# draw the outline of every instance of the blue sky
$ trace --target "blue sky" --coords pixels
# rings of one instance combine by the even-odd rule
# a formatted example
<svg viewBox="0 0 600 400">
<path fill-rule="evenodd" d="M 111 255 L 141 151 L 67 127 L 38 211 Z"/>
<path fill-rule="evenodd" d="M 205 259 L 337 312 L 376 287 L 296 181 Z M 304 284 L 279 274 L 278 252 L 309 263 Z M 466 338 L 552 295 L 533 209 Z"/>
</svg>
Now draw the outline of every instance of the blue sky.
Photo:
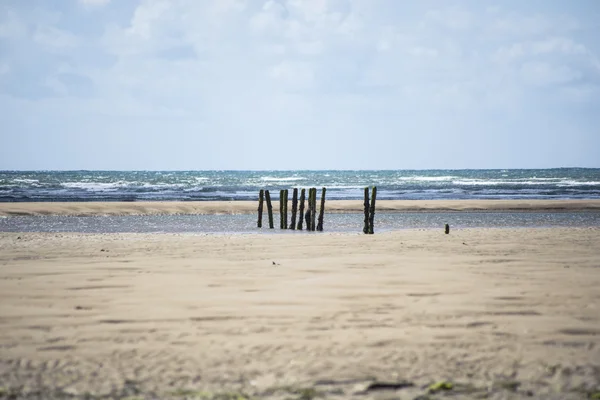
<svg viewBox="0 0 600 400">
<path fill-rule="evenodd" d="M 296 0 L 3 0 L 0 4 L 0 169 L 372 169 L 600 167 L 600 1 L 512 0 L 498 1 Z"/>
</svg>

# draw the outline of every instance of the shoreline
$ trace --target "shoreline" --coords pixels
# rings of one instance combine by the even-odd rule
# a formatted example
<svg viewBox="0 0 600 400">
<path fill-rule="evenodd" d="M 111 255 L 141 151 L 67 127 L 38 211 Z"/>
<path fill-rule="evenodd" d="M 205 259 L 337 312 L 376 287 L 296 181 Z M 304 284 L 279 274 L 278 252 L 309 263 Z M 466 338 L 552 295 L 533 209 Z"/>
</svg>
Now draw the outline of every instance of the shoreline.
<svg viewBox="0 0 600 400">
<path fill-rule="evenodd" d="M 231 214 L 255 214 L 258 208 L 258 201 L 142 201 L 138 202 L 28 202 L 0 203 L 0 216 L 44 216 L 48 215 L 71 216 L 99 216 L 110 215 L 115 216 L 138 215 L 208 215 Z M 595 199 L 573 200 L 525 200 L 378 200 L 376 209 L 378 213 L 423 212 L 569 212 L 600 211 L 600 200 Z M 330 200 L 325 203 L 326 213 L 363 213 L 363 200 Z M 273 202 L 273 213 L 278 214 L 277 205 Z M 267 211 L 265 204 L 264 211 L 265 216 Z"/>
</svg>

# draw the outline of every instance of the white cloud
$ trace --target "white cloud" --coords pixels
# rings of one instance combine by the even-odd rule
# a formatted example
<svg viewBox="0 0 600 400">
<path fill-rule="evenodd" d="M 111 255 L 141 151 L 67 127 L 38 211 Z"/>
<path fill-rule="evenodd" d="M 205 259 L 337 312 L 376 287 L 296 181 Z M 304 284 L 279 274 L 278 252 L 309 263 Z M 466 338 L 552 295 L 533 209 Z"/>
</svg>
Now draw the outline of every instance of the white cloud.
<svg viewBox="0 0 600 400">
<path fill-rule="evenodd" d="M 137 35 L 145 39 L 150 39 L 154 25 L 162 19 L 164 14 L 171 6 L 167 0 L 160 1 L 147 1 L 136 9 L 130 25 L 126 32 L 133 35 Z"/>
<path fill-rule="evenodd" d="M 286 13 L 286 9 L 279 3 L 273 0 L 268 0 L 263 5 L 260 11 L 258 12 L 250 18 L 250 27 L 258 32 L 269 33 L 281 33 L 284 23 L 283 19 Z"/>
</svg>

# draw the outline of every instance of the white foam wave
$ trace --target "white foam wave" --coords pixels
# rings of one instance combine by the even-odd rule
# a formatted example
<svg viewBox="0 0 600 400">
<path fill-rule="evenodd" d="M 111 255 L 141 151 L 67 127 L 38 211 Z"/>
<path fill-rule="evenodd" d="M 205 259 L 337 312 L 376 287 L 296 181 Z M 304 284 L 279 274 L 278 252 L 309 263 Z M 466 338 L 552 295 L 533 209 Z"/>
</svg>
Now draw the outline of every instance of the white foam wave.
<svg viewBox="0 0 600 400">
<path fill-rule="evenodd" d="M 435 182 L 450 181 L 457 178 L 454 176 L 440 176 L 436 177 L 418 176 L 413 176 L 411 177 L 399 177 L 398 179 L 402 181 L 406 181 L 427 182 Z"/>
<path fill-rule="evenodd" d="M 600 185 L 600 181 L 578 181 L 569 180 L 565 181 L 561 181 L 556 185 L 562 187 L 569 186 L 581 186 L 583 185 L 596 186 Z"/>
<path fill-rule="evenodd" d="M 566 178 L 546 178 L 533 177 L 529 178 L 520 178 L 514 179 L 518 181 L 522 180 L 526 181 L 530 180 L 537 181 L 555 181 L 563 179 L 568 179 Z"/>
<path fill-rule="evenodd" d="M 280 177 L 282 178 L 276 177 L 271 177 L 267 176 L 265 177 L 261 177 L 261 180 L 265 182 L 287 182 L 304 180 L 307 178 L 301 177 Z"/>
<path fill-rule="evenodd" d="M 39 180 L 35 179 L 32 179 L 18 178 L 12 180 L 13 182 L 22 183 L 26 183 L 30 184 L 39 183 Z"/>
<path fill-rule="evenodd" d="M 130 182 L 119 181 L 119 182 L 106 183 L 100 182 L 65 182 L 60 185 L 70 189 L 81 189 L 89 191 L 113 191 L 123 187 L 126 187 L 130 185 Z"/>
<path fill-rule="evenodd" d="M 146 188 L 151 189 L 179 189 L 185 187 L 189 185 L 178 183 L 179 184 L 165 183 L 143 183 L 140 187 L 138 183 L 138 187 Z"/>
<path fill-rule="evenodd" d="M 452 181 L 453 185 L 464 186 L 486 186 L 509 185 L 513 185 L 536 186 L 545 185 L 568 186 L 595 185 L 600 185 L 600 182 L 590 181 L 560 180 L 560 178 L 526 178 L 529 180 L 514 179 L 516 180 L 493 180 L 471 179 L 461 179 Z"/>
<path fill-rule="evenodd" d="M 525 181 L 501 180 L 490 180 L 470 179 L 452 180 L 452 184 L 460 186 L 486 186 L 509 185 L 545 185 L 549 183 L 545 182 Z"/>
<path fill-rule="evenodd" d="M 175 190 L 187 188 L 188 184 L 178 183 L 154 183 L 131 181 L 119 181 L 117 182 L 65 182 L 60 185 L 63 187 L 69 189 L 78 189 L 90 191 L 115 191 L 121 188 L 136 188 L 166 190 Z"/>
<path fill-rule="evenodd" d="M 327 185 L 326 188 L 329 189 L 365 189 L 363 188 L 367 185 L 362 186 L 354 185 L 337 185 L 333 184 L 335 185 Z M 320 187 L 324 185 L 319 185 L 316 187 Z"/>
</svg>

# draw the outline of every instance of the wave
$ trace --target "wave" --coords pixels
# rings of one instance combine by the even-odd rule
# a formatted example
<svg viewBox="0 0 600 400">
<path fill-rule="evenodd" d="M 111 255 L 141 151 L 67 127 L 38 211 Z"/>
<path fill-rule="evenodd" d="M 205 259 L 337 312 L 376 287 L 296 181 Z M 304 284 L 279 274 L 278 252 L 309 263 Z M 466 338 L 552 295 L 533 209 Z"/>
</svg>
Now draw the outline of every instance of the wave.
<svg viewBox="0 0 600 400">
<path fill-rule="evenodd" d="M 410 177 L 399 177 L 398 179 L 402 181 L 406 181 L 427 182 L 436 182 L 453 181 L 451 180 L 458 178 L 455 176 L 439 176 L 435 177 L 419 176 L 414 176 Z"/>
<path fill-rule="evenodd" d="M 183 190 L 190 187 L 190 184 L 180 183 L 158 183 L 140 182 L 136 181 L 132 182 L 125 181 L 111 182 L 89 182 L 84 181 L 80 182 L 66 182 L 59 184 L 64 188 L 70 189 L 91 191 L 94 192 L 113 191 L 125 189 L 136 190 L 149 190 L 153 191 L 168 190 Z M 216 187 L 220 185 L 212 185 Z"/>
<path fill-rule="evenodd" d="M 237 171 L 130 172 L 125 171 L 5 172 L 0 171 L 0 201 L 105 201 L 122 200 L 126 201 L 145 200 L 247 200 L 256 198 L 260 189 L 292 188 L 327 187 L 327 199 L 362 199 L 364 186 L 378 186 L 380 199 L 544 198 L 600 198 L 600 169 L 576 170 L 502 170 L 505 172 L 468 170 L 424 171 Z"/>
<path fill-rule="evenodd" d="M 581 182 L 583 181 L 563 181 L 556 184 L 560 187 L 567 186 L 598 186 L 600 185 L 600 181 L 587 181 Z"/>
<path fill-rule="evenodd" d="M 39 183 L 39 180 L 37 179 L 15 178 L 17 179 L 13 179 L 12 182 L 23 183 L 31 184 L 35 183 Z"/>
<path fill-rule="evenodd" d="M 268 176 L 264 177 L 260 177 L 261 181 L 268 182 L 289 182 L 305 180 L 307 179 L 303 177 L 271 177 Z"/>
<path fill-rule="evenodd" d="M 91 191 L 108 191 L 117 190 L 120 188 L 129 186 L 129 183 L 123 182 L 108 183 L 96 182 L 65 182 L 60 184 L 61 186 L 68 189 L 77 189 Z"/>
<path fill-rule="evenodd" d="M 331 189 L 358 189 L 362 190 L 367 185 L 340 185 L 332 184 L 330 185 L 320 185 L 306 186 L 306 188 L 312 187 L 314 186 L 318 188 L 321 187 L 325 186 L 328 190 Z"/>
<path fill-rule="evenodd" d="M 541 186 L 545 185 L 548 186 L 552 185 L 561 186 L 575 186 L 600 185 L 600 182 L 592 181 L 559 180 L 555 178 L 532 180 L 531 178 L 527 180 L 498 180 L 476 179 L 466 179 L 453 180 L 451 184 L 462 186 L 496 186 L 500 185 L 517 186 Z"/>
</svg>

